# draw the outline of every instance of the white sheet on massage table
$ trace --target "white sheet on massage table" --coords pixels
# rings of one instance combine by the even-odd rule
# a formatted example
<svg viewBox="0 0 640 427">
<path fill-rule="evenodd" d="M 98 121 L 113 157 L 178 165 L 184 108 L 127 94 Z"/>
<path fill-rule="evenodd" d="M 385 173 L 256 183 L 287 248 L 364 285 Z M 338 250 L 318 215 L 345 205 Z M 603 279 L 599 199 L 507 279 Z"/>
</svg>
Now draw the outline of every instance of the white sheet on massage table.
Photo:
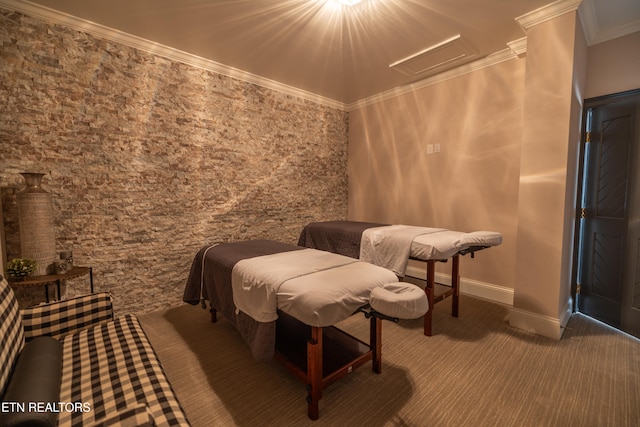
<svg viewBox="0 0 640 427">
<path fill-rule="evenodd" d="M 422 260 L 446 260 L 461 251 L 473 246 L 477 246 L 490 247 L 502 244 L 502 237 L 501 233 L 489 231 L 479 231 L 467 233 L 463 232 L 447 230 L 445 230 L 434 233 L 418 235 L 412 242 L 410 253 L 412 257 Z"/>
<path fill-rule="evenodd" d="M 369 228 L 363 232 L 361 242 L 360 259 L 370 263 L 384 267 L 394 272 L 399 276 L 405 276 L 409 256 L 422 260 L 446 260 L 459 252 L 472 246 L 495 246 L 502 243 L 502 234 L 489 231 L 479 231 L 468 233 L 444 229 L 403 225 L 402 224 Z"/>
<path fill-rule="evenodd" d="M 399 224 L 395 225 L 368 228 L 362 234 L 360 250 L 360 259 L 367 262 L 384 267 L 392 271 L 399 276 L 403 277 L 405 274 L 411 249 L 412 242 L 418 237 L 422 235 L 431 235 L 447 230 L 439 228 L 432 228 L 413 226 Z"/>
<path fill-rule="evenodd" d="M 245 259 L 237 263 L 232 272 L 233 299 L 237 308 L 261 323 L 277 320 L 277 309 L 280 309 L 308 325 L 322 327 L 329 326 L 347 318 L 357 309 L 367 303 L 372 289 L 398 280 L 393 271 L 344 256 L 314 249 L 306 249 Z"/>
</svg>

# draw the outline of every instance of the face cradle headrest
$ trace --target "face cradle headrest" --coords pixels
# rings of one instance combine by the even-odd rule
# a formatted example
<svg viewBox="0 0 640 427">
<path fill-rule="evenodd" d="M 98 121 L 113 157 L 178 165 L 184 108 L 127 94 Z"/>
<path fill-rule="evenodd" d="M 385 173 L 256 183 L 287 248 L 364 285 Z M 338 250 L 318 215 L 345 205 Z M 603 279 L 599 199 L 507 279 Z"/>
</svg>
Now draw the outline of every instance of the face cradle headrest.
<svg viewBox="0 0 640 427">
<path fill-rule="evenodd" d="M 394 282 L 372 289 L 370 296 L 370 306 L 376 311 L 390 317 L 405 319 L 413 319 L 423 316 L 428 310 L 428 301 L 425 292 L 417 286 L 406 282 Z"/>
</svg>

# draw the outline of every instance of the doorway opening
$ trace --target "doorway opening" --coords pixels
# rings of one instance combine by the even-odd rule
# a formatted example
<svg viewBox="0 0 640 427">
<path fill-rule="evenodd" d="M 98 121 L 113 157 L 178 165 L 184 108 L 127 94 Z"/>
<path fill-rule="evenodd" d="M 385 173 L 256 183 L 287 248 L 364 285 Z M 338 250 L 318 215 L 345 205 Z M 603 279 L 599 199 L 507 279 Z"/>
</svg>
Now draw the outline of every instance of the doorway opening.
<svg viewBox="0 0 640 427">
<path fill-rule="evenodd" d="M 580 159 L 577 232 L 574 290 L 575 310 L 640 338 L 640 89 L 632 91 L 585 100 L 583 119 L 583 143 L 581 147 Z"/>
</svg>

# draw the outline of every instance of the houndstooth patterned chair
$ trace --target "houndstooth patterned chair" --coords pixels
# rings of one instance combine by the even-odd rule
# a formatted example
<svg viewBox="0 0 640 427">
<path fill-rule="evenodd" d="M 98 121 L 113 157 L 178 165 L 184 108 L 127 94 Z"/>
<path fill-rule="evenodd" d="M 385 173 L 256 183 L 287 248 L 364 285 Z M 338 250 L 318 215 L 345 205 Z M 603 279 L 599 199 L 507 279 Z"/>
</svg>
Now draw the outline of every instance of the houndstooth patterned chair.
<svg viewBox="0 0 640 427">
<path fill-rule="evenodd" d="M 190 425 L 137 318 L 131 314 L 113 319 L 112 297 L 105 292 L 42 305 L 20 311 L 12 289 L 4 278 L 0 275 L 0 395 L 4 406 L 0 414 L 0 425 L 85 426 Z"/>
</svg>

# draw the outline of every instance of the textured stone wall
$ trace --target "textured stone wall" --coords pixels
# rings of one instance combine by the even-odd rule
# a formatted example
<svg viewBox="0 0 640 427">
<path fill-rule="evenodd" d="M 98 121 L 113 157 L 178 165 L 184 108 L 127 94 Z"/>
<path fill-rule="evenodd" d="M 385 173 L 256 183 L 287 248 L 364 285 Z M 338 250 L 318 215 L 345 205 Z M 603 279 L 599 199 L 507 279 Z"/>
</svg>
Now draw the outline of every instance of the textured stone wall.
<svg viewBox="0 0 640 427">
<path fill-rule="evenodd" d="M 15 213 L 11 213 L 13 194 L 23 186 L 19 172 L 32 171 L 46 172 L 42 186 L 53 194 L 57 250 L 72 250 L 77 264 L 93 266 L 96 290 L 112 292 L 119 312 L 144 312 L 179 303 L 194 254 L 204 244 L 264 237 L 294 244 L 302 227 L 310 221 L 347 217 L 347 113 L 101 39 L 79 31 L 0 9 L 0 176 L 9 242 L 15 241 Z M 85 292 L 88 284 L 80 280 L 67 283 L 67 296 Z"/>
</svg>

